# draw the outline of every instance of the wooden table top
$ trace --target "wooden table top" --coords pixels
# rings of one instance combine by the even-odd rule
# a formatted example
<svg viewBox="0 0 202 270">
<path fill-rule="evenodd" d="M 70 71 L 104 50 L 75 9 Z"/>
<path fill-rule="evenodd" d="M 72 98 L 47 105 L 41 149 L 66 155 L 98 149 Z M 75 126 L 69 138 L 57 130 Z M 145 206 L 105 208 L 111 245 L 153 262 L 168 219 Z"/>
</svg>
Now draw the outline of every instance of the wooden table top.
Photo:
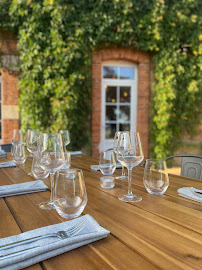
<svg viewBox="0 0 202 270">
<path fill-rule="evenodd" d="M 92 157 L 81 155 L 72 157 L 72 166 L 83 170 L 86 186 L 88 198 L 88 202 L 83 214 L 89 214 L 102 226 L 112 233 L 104 239 L 90 244 L 47 260 L 29 267 L 26 269 L 35 270 L 40 270 L 44 269 L 48 270 L 81 269 L 87 270 L 104 269 L 148 270 L 159 269 L 169 269 L 173 270 L 180 269 L 202 269 L 202 204 L 178 196 L 177 191 L 178 188 L 187 186 L 202 189 L 202 181 L 178 176 L 170 175 L 170 186 L 164 195 L 160 196 L 154 196 L 147 193 L 143 184 L 143 168 L 137 168 L 133 170 L 133 192 L 143 196 L 143 201 L 136 203 L 126 203 L 118 200 L 117 196 L 127 192 L 127 181 L 116 180 L 115 188 L 107 190 L 100 187 L 100 182 L 101 172 L 94 171 L 90 169 L 90 165 L 94 164 L 98 164 L 98 160 Z M 50 196 L 50 191 L 36 193 L 9 197 L 0 199 L 0 214 L 1 218 L 0 227 L 0 238 L 6 237 L 41 227 L 66 221 L 65 219 L 59 216 L 55 210 L 41 210 L 37 205 L 41 202 L 49 200 Z M 25 163 L 15 168 L 8 168 L 0 169 L 0 185 L 20 183 L 34 180 L 28 174 L 30 171 L 32 158 L 28 158 Z M 114 175 L 116 176 L 121 174 L 121 169 L 117 169 Z M 49 178 L 44 181 L 49 186 Z M 6 161 L 6 158 L 1 158 L 1 162 Z"/>
</svg>

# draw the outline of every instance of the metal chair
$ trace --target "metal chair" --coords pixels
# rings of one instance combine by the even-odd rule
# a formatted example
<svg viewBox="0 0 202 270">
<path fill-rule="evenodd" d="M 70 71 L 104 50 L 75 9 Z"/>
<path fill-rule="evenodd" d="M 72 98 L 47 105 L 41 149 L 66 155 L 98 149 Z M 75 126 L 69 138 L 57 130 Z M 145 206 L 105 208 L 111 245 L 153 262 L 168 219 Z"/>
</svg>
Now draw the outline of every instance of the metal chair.
<svg viewBox="0 0 202 270">
<path fill-rule="evenodd" d="M 181 157 L 182 158 L 181 163 L 181 176 L 183 176 L 198 179 L 202 180 L 202 156 L 198 155 L 186 155 L 181 154 L 183 155 L 176 155 L 170 156 L 164 159 L 166 161 L 167 161 L 172 158 L 179 157 Z"/>
</svg>

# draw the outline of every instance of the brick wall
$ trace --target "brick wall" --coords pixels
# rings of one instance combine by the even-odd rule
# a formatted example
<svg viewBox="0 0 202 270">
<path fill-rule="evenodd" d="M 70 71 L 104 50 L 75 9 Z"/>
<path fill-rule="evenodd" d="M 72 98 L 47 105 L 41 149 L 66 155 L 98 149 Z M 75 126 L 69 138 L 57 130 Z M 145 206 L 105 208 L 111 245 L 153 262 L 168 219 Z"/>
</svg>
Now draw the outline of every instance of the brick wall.
<svg viewBox="0 0 202 270">
<path fill-rule="evenodd" d="M 99 156 L 99 147 L 101 136 L 101 76 L 102 64 L 103 62 L 112 60 L 113 61 L 128 61 L 138 65 L 138 86 L 137 117 L 137 130 L 141 136 L 145 157 L 148 157 L 149 144 L 149 109 L 150 87 L 150 55 L 144 52 L 139 51 L 131 49 L 124 48 L 120 49 L 103 49 L 94 51 L 92 61 L 92 78 L 93 86 L 92 105 L 93 109 L 92 118 L 92 156 Z"/>
<path fill-rule="evenodd" d="M 20 128 L 19 127 L 18 99 L 19 93 L 17 87 L 18 77 L 17 71 L 15 71 L 16 65 L 16 59 L 18 54 L 17 47 L 17 43 L 16 39 L 14 35 L 8 32 L 0 33 L 0 40 L 1 62 L 1 67 L 0 72 L 2 79 L 2 97 L 1 95 L 2 101 L 2 143 L 6 144 L 11 142 L 12 130 Z"/>
</svg>

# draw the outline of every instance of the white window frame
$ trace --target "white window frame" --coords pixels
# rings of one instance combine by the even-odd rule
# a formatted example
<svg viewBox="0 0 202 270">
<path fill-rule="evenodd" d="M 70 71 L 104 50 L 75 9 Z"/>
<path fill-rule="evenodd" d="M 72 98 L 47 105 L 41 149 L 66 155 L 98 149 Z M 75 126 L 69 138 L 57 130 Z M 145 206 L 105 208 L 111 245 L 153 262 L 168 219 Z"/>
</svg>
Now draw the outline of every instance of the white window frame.
<svg viewBox="0 0 202 270">
<path fill-rule="evenodd" d="M 101 91 L 101 139 L 99 149 L 101 151 L 108 149 L 113 147 L 113 139 L 106 139 L 105 136 L 106 110 L 106 95 L 105 86 L 127 86 L 131 87 L 131 92 L 130 113 L 130 131 L 136 131 L 137 121 L 137 96 L 138 74 L 138 70 L 137 65 L 134 64 L 130 62 L 124 61 L 108 61 L 102 63 L 102 70 Z M 122 67 L 133 67 L 134 69 L 134 79 L 132 80 L 120 79 L 113 79 L 103 78 L 103 67 L 105 66 Z M 128 105 L 128 103 L 125 104 Z"/>
</svg>

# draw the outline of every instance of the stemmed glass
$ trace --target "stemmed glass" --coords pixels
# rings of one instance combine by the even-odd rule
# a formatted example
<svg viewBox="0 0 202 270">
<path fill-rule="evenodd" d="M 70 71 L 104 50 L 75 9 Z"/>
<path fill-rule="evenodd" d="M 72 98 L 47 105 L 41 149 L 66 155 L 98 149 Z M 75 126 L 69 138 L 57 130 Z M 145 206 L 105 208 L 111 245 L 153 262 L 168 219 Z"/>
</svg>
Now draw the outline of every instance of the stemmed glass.
<svg viewBox="0 0 202 270">
<path fill-rule="evenodd" d="M 36 155 L 38 147 L 40 140 L 40 135 L 43 134 L 39 131 L 33 130 L 28 130 L 27 133 L 27 149 L 31 154 Z M 32 172 L 28 174 L 31 176 L 33 176 L 33 172 Z"/>
<path fill-rule="evenodd" d="M 26 159 L 25 148 L 24 150 L 25 137 L 23 131 L 18 129 L 13 129 L 12 133 L 11 142 L 12 146 L 11 147 L 11 153 L 14 158 L 15 155 L 15 158 L 14 159 L 19 162 L 21 162 L 18 164 L 24 163 Z"/>
<path fill-rule="evenodd" d="M 119 137 L 122 132 L 120 131 L 118 132 L 116 132 L 114 137 L 113 148 L 116 154 L 117 154 L 117 148 Z M 115 179 L 120 180 L 128 180 L 128 178 L 125 174 L 124 170 L 124 166 L 122 163 L 122 175 L 117 177 L 115 177 Z"/>
<path fill-rule="evenodd" d="M 128 171 L 128 194 L 126 194 L 118 196 L 119 199 L 126 202 L 138 202 L 142 200 L 142 197 L 138 195 L 133 194 L 132 191 L 132 169 L 136 166 L 141 163 L 144 157 L 139 133 L 135 132 L 122 132 L 120 135 L 117 147 L 118 159 L 123 165 L 127 167 Z"/>
<path fill-rule="evenodd" d="M 54 193 L 54 176 L 57 171 L 61 169 L 66 162 L 65 158 L 64 147 L 62 137 L 60 133 L 54 134 L 47 133 L 43 133 L 41 136 L 40 141 L 38 152 L 38 161 L 42 168 L 47 170 L 50 174 L 51 188 L 51 194 L 50 201 L 41 203 L 39 206 L 40 208 L 48 210 L 50 209 L 54 209 L 53 197 Z"/>
<path fill-rule="evenodd" d="M 63 143 L 64 145 L 64 149 L 67 163 L 66 161 L 66 164 L 61 168 L 64 169 L 68 169 L 70 167 L 71 159 L 71 153 L 67 151 L 66 146 L 69 145 L 70 141 L 70 135 L 68 130 L 61 130 L 59 131 L 62 136 Z"/>
<path fill-rule="evenodd" d="M 60 130 L 60 132 L 62 136 L 62 137 L 65 147 L 66 150 L 66 146 L 69 145 L 70 141 L 70 135 L 68 130 Z"/>
</svg>

